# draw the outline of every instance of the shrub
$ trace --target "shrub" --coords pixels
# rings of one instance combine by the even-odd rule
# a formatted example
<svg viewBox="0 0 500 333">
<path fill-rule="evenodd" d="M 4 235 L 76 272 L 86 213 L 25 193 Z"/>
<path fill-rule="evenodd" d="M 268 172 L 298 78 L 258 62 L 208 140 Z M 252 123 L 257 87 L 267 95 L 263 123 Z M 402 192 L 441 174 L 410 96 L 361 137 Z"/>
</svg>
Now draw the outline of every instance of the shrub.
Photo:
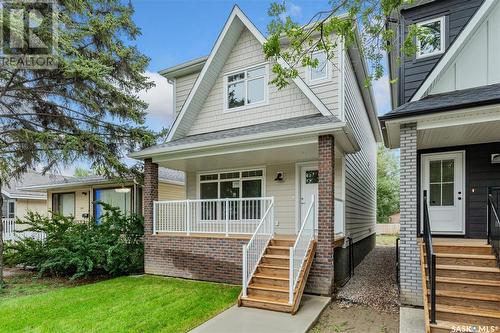
<svg viewBox="0 0 500 333">
<path fill-rule="evenodd" d="M 95 219 L 85 223 L 76 223 L 73 218 L 54 214 L 52 218 L 45 217 L 35 213 L 29 213 L 24 220 L 17 223 L 29 226 L 25 231 L 45 234 L 44 240 L 39 240 L 28 238 L 20 239 L 6 247 L 6 263 L 12 265 L 21 265 L 37 269 L 40 275 L 70 276 L 72 279 L 106 274 L 114 276 L 142 271 L 144 250 L 143 241 L 143 218 L 135 214 L 123 215 L 119 209 L 101 202 L 104 212 L 97 225 Z"/>
</svg>

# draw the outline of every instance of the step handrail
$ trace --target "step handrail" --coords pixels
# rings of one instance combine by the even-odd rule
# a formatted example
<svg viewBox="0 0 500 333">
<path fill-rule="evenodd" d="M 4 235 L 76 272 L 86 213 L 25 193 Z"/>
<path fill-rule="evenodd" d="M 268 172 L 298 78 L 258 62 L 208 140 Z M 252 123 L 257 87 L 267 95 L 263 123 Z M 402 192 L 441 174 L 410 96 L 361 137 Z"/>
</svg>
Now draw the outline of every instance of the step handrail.
<svg viewBox="0 0 500 333">
<path fill-rule="evenodd" d="M 247 293 L 248 285 L 268 245 L 274 234 L 274 198 L 271 198 L 271 202 L 264 214 L 255 231 L 247 244 L 243 245 L 242 252 L 243 256 L 242 271 L 242 297 L 247 297 Z"/>
<path fill-rule="evenodd" d="M 314 239 L 315 235 L 315 196 L 312 194 L 311 202 L 293 247 L 290 247 L 289 274 L 289 304 L 293 304 L 294 292 L 300 273 L 302 270 L 307 253 L 311 243 Z M 296 260 L 300 262 L 300 266 L 295 263 Z"/>
<path fill-rule="evenodd" d="M 432 242 L 432 235 L 430 225 L 430 221 L 428 209 L 427 196 L 427 192 L 428 191 L 424 190 L 423 201 L 423 236 L 425 244 L 426 257 L 427 261 L 427 269 L 429 277 L 430 291 L 430 323 L 435 324 L 436 322 L 436 255 L 434 254 Z"/>
<path fill-rule="evenodd" d="M 493 200 L 493 196 L 490 188 L 488 195 L 488 211 L 487 215 L 488 219 L 487 228 L 487 240 L 488 244 L 492 246 L 496 259 L 497 267 L 500 267 L 500 219 L 498 213 L 498 208 Z"/>
</svg>

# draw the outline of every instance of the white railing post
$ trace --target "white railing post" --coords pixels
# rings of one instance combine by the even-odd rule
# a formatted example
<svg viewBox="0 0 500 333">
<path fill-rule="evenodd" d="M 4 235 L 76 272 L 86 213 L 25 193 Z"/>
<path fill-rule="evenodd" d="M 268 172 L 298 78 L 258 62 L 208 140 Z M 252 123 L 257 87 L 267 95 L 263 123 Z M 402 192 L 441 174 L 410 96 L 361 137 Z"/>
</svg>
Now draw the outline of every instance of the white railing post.
<svg viewBox="0 0 500 333">
<path fill-rule="evenodd" d="M 293 247 L 290 247 L 289 250 L 290 250 L 289 271 L 289 304 L 293 304 L 294 292 L 294 251 Z"/>
<path fill-rule="evenodd" d="M 247 252 L 246 245 L 243 245 L 243 249 L 242 251 L 243 255 L 242 272 L 242 280 L 243 278 L 242 285 L 242 295 L 243 297 L 247 297 Z"/>
<path fill-rule="evenodd" d="M 225 202 L 225 234 L 227 238 L 229 234 L 229 201 L 226 197 Z"/>
<path fill-rule="evenodd" d="M 190 235 L 191 227 L 190 229 L 191 216 L 191 212 L 190 201 L 188 200 L 186 200 L 186 231 L 188 236 Z"/>
<path fill-rule="evenodd" d="M 275 223 L 274 206 L 274 196 L 271 200 L 272 209 L 271 210 L 271 216 L 272 220 L 271 227 L 271 234 L 274 235 L 275 231 Z"/>
<path fill-rule="evenodd" d="M 156 227 L 157 219 L 156 221 L 157 213 L 157 203 L 155 200 L 153 203 L 153 235 L 156 235 L 157 231 Z"/>
</svg>

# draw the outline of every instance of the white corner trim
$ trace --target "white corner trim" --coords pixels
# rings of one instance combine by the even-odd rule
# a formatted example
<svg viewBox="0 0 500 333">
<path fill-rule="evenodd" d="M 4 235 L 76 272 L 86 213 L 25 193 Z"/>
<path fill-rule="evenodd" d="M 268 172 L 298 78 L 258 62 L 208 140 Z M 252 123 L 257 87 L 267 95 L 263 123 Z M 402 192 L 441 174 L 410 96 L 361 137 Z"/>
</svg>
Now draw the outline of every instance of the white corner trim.
<svg viewBox="0 0 500 333">
<path fill-rule="evenodd" d="M 439 61 L 432 71 L 411 99 L 412 102 L 419 100 L 425 95 L 439 76 L 440 74 L 444 72 L 458 55 L 459 51 L 464 47 L 466 43 L 473 35 L 495 4 L 497 0 L 485 0 L 485 1 L 478 10 L 463 30 L 455 40 L 448 50 Z"/>
</svg>

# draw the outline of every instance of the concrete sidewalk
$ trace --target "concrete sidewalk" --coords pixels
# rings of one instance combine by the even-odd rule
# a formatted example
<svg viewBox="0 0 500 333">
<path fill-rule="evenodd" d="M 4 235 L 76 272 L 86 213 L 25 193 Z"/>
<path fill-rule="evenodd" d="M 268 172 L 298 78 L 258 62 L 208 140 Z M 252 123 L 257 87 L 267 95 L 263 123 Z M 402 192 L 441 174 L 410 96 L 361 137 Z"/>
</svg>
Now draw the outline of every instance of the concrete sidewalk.
<svg viewBox="0 0 500 333">
<path fill-rule="evenodd" d="M 327 297 L 304 295 L 302 299 L 301 307 L 295 316 L 290 315 L 292 314 L 242 307 L 234 306 L 213 318 L 191 331 L 193 333 L 253 333 L 257 332 L 262 333 L 274 333 L 278 332 L 289 333 L 305 333 L 316 321 L 325 307 L 330 303 L 331 299 Z"/>
<path fill-rule="evenodd" d="M 400 309 L 400 333 L 418 333 L 425 332 L 424 313 L 423 309 L 420 308 L 402 307 Z"/>
</svg>

